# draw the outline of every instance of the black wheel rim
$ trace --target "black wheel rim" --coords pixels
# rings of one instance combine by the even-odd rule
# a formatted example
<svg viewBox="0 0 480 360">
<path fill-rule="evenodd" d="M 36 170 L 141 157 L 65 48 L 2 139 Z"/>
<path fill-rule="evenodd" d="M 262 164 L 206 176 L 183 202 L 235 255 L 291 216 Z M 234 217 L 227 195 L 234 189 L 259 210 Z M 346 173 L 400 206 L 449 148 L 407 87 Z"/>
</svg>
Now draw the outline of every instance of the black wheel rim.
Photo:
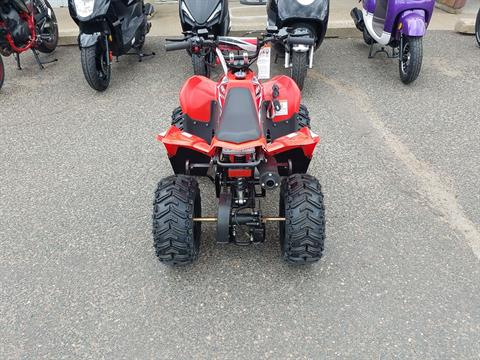
<svg viewBox="0 0 480 360">
<path fill-rule="evenodd" d="M 101 49 L 97 51 L 96 58 L 96 66 L 98 75 L 100 79 L 105 80 L 108 78 L 109 69 L 109 65 L 107 61 L 107 56 L 109 56 L 106 51 L 102 51 Z"/>
<path fill-rule="evenodd" d="M 403 48 L 401 53 L 401 57 L 400 62 L 401 60 L 401 69 L 403 74 L 407 74 L 411 63 L 411 59 L 410 46 L 408 40 L 404 39 L 403 42 Z"/>
<path fill-rule="evenodd" d="M 51 16 L 46 18 L 45 22 L 43 22 L 38 30 L 38 33 L 42 44 L 49 48 L 53 47 L 56 43 L 56 39 L 58 35 L 58 25 L 57 20 L 52 10 L 50 9 L 52 11 Z M 40 12 L 40 10 L 37 11 Z"/>
</svg>

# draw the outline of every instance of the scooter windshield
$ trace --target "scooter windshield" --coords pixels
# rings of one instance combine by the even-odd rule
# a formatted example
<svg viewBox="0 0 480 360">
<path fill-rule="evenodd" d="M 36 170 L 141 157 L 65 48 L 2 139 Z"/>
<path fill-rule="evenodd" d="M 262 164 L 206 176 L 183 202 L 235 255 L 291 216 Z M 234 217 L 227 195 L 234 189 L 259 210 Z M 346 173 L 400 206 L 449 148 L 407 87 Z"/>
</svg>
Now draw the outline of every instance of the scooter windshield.
<svg viewBox="0 0 480 360">
<path fill-rule="evenodd" d="M 277 0 L 278 14 L 279 19 L 283 22 L 289 19 L 308 19 L 321 21 L 325 21 L 328 17 L 329 5 L 329 0 Z"/>
<path fill-rule="evenodd" d="M 224 2 L 221 0 L 183 0 L 183 2 L 194 19 L 196 23 L 201 24 L 206 24 L 210 20 L 214 19 L 209 19 L 217 9 L 220 3 Z"/>
</svg>

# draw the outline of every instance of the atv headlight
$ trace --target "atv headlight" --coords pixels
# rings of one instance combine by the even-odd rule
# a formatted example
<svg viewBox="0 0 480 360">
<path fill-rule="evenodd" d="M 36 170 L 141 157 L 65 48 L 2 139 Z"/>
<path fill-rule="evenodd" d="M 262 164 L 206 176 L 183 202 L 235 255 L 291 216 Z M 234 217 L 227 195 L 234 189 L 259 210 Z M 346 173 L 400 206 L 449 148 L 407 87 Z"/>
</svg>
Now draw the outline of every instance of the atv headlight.
<svg viewBox="0 0 480 360">
<path fill-rule="evenodd" d="M 77 16 L 83 17 L 87 17 L 91 15 L 93 12 L 95 1 L 96 0 L 74 0 Z"/>
<path fill-rule="evenodd" d="M 222 9 L 222 3 L 219 3 L 217 7 L 210 16 L 207 21 L 208 22 L 212 21 L 215 17 L 221 13 Z"/>
<path fill-rule="evenodd" d="M 194 22 L 195 22 L 195 20 L 193 16 L 192 15 L 184 2 L 182 0 L 181 9 L 186 16 L 191 20 Z"/>
</svg>

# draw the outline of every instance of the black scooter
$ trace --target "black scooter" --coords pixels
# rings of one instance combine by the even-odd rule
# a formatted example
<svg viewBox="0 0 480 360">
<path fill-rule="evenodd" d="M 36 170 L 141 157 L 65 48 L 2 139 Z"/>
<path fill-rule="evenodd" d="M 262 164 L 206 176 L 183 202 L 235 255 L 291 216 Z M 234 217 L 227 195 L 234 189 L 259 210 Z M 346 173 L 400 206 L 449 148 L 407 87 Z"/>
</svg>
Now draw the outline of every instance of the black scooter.
<svg viewBox="0 0 480 360">
<path fill-rule="evenodd" d="M 83 72 L 88 83 L 92 88 L 98 91 L 106 90 L 109 84 L 111 75 L 111 64 L 113 56 L 118 57 L 127 54 L 133 48 L 140 62 L 144 56 L 155 55 L 153 54 L 143 54 L 142 49 L 146 36 L 150 29 L 151 23 L 147 21 L 147 17 L 153 13 L 154 9 L 152 5 L 141 0 L 69 0 L 69 9 L 72 19 L 79 25 L 80 31 L 78 41 L 81 52 L 81 60 Z"/>
<path fill-rule="evenodd" d="M 200 37 L 205 38 L 223 36 L 228 35 L 231 27 L 231 23 L 228 2 L 228 0 L 179 0 L 179 10 L 180 20 L 183 32 L 186 37 Z M 195 74 L 210 77 L 211 68 L 216 65 L 216 54 L 210 49 L 195 46 L 187 50 L 192 58 L 192 62 Z"/>
<path fill-rule="evenodd" d="M 268 25 L 278 27 L 280 36 L 288 34 L 283 42 L 275 44 L 276 51 L 285 54 L 285 68 L 291 68 L 291 76 L 295 81 L 301 90 L 303 89 L 304 83 L 308 68 L 313 68 L 314 53 L 319 47 L 323 41 L 327 30 L 329 13 L 329 0 L 269 0 L 267 5 Z"/>
</svg>

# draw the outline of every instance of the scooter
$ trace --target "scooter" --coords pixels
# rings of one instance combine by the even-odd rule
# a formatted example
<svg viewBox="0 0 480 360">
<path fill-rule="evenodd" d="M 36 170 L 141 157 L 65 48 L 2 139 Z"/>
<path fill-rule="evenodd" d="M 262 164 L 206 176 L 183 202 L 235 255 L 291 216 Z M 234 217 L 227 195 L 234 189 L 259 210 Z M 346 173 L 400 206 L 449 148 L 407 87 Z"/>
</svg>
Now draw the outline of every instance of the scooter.
<svg viewBox="0 0 480 360">
<path fill-rule="evenodd" d="M 228 2 L 228 0 L 179 0 L 179 12 L 182 29 L 186 37 L 198 36 L 206 38 L 211 37 L 224 36 L 228 35 L 231 27 L 231 23 Z M 208 49 L 191 48 L 186 50 L 191 55 L 194 74 L 210 77 L 211 70 L 217 63 L 216 54 Z"/>
<path fill-rule="evenodd" d="M 70 15 L 80 28 L 80 34 L 78 38 L 78 42 L 81 53 L 81 62 L 83 71 L 88 84 L 97 91 L 103 91 L 108 88 L 111 77 L 111 65 L 114 55 L 117 59 L 123 55 L 130 55 L 129 51 L 133 49 L 140 62 L 144 57 L 154 55 L 154 53 L 146 54 L 141 52 L 151 25 L 147 18 L 155 12 L 153 6 L 141 0 L 69 0 L 69 9 Z"/>
<path fill-rule="evenodd" d="M 202 76 L 194 76 L 187 80 L 180 93 L 180 107 L 173 111 L 171 128 L 156 137 L 165 147 L 175 174 L 160 181 L 156 190 L 153 211 L 153 235 L 156 254 L 161 262 L 172 265 L 188 264 L 196 260 L 199 252 L 202 223 L 217 223 L 216 239 L 218 243 L 244 245 L 260 243 L 265 240 L 265 224 L 272 221 L 279 223 L 279 239 L 284 260 L 294 264 L 304 264 L 317 261 L 322 255 L 325 237 L 325 217 L 322 191 L 318 180 L 306 173 L 315 148 L 319 142 L 319 136 L 310 129 L 310 118 L 307 108 L 301 104 L 301 92 L 293 80 L 285 75 L 260 83 L 251 68 L 266 44 L 283 40 L 272 27 L 269 32 L 260 38 L 244 38 L 220 37 L 212 40 L 199 37 L 166 45 L 166 51 L 188 49 L 194 46 L 209 48 L 217 54 L 225 73 L 219 81 L 215 82 Z M 201 196 L 196 176 L 212 179 L 219 203 L 217 216 L 202 217 Z M 260 208 L 259 200 L 275 189 L 280 187 L 279 217 L 264 216 Z"/>
<path fill-rule="evenodd" d="M 480 48 L 480 8 L 477 14 L 475 25 L 475 34 L 477 43 Z"/>
<path fill-rule="evenodd" d="M 54 12 L 47 0 L 0 0 L 0 54 L 6 57 L 15 54 L 17 63 L 17 68 L 21 70 L 20 54 L 29 50 L 31 50 L 40 68 L 43 69 L 45 64 L 57 61 L 56 59 L 45 62 L 41 62 L 38 52 L 45 53 L 51 53 L 56 49 L 58 41 L 58 27 L 56 17 Z M 0 88 L 2 87 L 5 74 L 3 62 L 0 55 Z"/>
<path fill-rule="evenodd" d="M 269 0 L 267 7 L 268 22 L 269 26 L 277 26 L 280 30 L 280 34 L 290 36 L 283 36 L 283 41 L 275 43 L 275 48 L 280 54 L 285 55 L 285 68 L 291 68 L 291 76 L 295 81 L 301 90 L 303 88 L 308 68 L 313 68 L 314 53 L 320 46 L 324 39 L 327 30 L 329 14 L 329 0 Z"/>
<path fill-rule="evenodd" d="M 351 15 L 357 28 L 362 32 L 365 43 L 370 46 L 369 58 L 373 58 L 377 53 L 385 53 L 390 58 L 399 58 L 399 70 L 401 81 L 406 84 L 411 83 L 417 79 L 421 69 L 423 54 L 422 40 L 431 19 L 435 2 L 434 0 L 362 0 L 363 9 L 352 8 Z M 381 49 L 374 52 L 374 46 L 377 42 Z M 385 50 L 385 46 L 392 47 L 391 54 Z"/>
</svg>

